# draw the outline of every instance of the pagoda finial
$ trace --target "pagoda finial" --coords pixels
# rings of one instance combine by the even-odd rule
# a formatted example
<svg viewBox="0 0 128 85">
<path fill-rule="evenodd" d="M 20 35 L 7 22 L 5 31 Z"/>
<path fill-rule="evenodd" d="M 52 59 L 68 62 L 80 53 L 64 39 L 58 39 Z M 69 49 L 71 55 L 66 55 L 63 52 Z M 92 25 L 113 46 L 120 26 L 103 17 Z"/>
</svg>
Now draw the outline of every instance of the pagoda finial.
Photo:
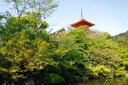
<svg viewBox="0 0 128 85">
<path fill-rule="evenodd" d="M 81 10 L 81 19 L 83 19 L 82 7 Z"/>
</svg>

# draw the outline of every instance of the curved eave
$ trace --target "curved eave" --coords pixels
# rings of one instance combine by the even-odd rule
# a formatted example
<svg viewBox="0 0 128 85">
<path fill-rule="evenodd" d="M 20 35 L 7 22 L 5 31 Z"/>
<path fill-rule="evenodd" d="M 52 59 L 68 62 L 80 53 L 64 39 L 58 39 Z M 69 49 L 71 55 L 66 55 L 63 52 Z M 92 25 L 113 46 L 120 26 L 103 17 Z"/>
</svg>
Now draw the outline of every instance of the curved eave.
<svg viewBox="0 0 128 85">
<path fill-rule="evenodd" d="M 89 22 L 83 19 L 81 19 L 81 20 L 77 22 L 70 25 L 70 26 L 75 27 L 83 26 L 84 25 L 88 25 L 90 27 L 96 25 L 94 24 Z"/>
</svg>

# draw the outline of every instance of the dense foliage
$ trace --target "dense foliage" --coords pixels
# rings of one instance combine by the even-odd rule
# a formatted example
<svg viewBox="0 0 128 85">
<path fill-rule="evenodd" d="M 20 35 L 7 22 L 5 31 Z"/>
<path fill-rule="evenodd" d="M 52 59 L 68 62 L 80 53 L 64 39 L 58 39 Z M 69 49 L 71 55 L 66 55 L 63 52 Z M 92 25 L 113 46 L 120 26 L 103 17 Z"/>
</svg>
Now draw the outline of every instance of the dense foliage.
<svg viewBox="0 0 128 85">
<path fill-rule="evenodd" d="M 45 22 L 41 22 L 43 23 L 40 29 L 36 29 L 36 18 L 38 18 L 33 15 L 38 15 L 38 12 L 28 12 L 27 11 L 26 16 L 21 17 L 20 21 L 22 30 L 18 28 L 17 19 L 17 17 L 12 17 L 8 19 L 6 24 L 3 29 L 0 30 L 1 36 L 0 57 L 0 77 L 2 82 L 0 83 L 12 83 L 17 84 L 18 80 L 22 80 L 32 78 L 34 79 L 36 83 L 54 84 L 58 83 L 62 83 L 68 81 L 72 81 L 75 79 L 81 79 L 85 76 L 89 78 L 99 78 L 111 76 L 122 76 L 126 73 L 125 69 L 127 69 L 128 65 L 128 42 L 126 41 L 114 41 L 113 37 L 107 33 L 100 33 L 96 32 L 93 34 L 86 34 L 85 30 L 87 26 L 82 27 L 71 30 L 67 33 L 63 32 L 59 34 L 53 35 L 47 33 L 45 29 L 41 28 L 45 28 L 49 25 Z"/>
<path fill-rule="evenodd" d="M 6 19 L 6 24 L 1 22 L 0 27 L 1 25 L 0 34 L 0 84 L 24 84 L 29 80 L 30 80 L 38 84 L 55 84 L 62 83 L 70 81 L 78 80 L 84 78 L 88 79 L 93 78 L 113 77 L 120 76 L 124 76 L 126 72 L 125 70 L 128 68 L 128 41 L 124 40 L 119 41 L 121 40 L 115 41 L 115 40 L 110 34 L 106 33 L 92 32 L 88 32 L 91 30 L 86 30 L 89 26 L 85 26 L 77 28 L 73 30 L 69 30 L 66 34 L 66 32 L 59 33 L 54 35 L 49 34 L 45 29 L 49 26 L 47 22 L 43 21 L 40 19 L 41 13 L 37 11 L 33 11 L 31 12 L 27 12 L 22 16 L 18 17 L 12 16 L 11 17 Z M 0 19 L 4 18 L 3 14 Z"/>
</svg>

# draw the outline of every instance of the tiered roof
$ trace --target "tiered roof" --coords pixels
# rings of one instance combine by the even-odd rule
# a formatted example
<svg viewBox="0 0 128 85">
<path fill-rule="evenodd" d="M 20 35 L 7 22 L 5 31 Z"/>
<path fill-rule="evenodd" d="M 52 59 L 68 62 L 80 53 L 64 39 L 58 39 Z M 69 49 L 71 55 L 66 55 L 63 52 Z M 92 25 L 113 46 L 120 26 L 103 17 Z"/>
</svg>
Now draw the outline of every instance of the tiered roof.
<svg viewBox="0 0 128 85">
<path fill-rule="evenodd" d="M 81 20 L 77 22 L 70 25 L 70 26 L 75 27 L 83 26 L 84 25 L 88 25 L 90 27 L 96 25 L 94 24 L 89 22 L 84 19 L 83 18 L 82 7 L 81 9 Z"/>
<path fill-rule="evenodd" d="M 83 26 L 84 25 L 88 25 L 90 27 L 96 25 L 94 24 L 89 22 L 84 19 L 81 19 L 81 20 L 77 22 L 70 25 L 70 26 L 75 27 Z"/>
</svg>

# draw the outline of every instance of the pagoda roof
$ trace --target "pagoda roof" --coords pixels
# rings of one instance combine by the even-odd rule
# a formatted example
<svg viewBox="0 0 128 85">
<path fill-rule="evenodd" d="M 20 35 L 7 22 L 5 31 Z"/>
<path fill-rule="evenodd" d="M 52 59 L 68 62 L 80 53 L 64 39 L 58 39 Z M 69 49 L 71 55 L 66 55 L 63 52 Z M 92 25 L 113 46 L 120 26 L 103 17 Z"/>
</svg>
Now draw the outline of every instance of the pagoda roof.
<svg viewBox="0 0 128 85">
<path fill-rule="evenodd" d="M 89 22 L 84 19 L 81 19 L 81 20 L 77 22 L 70 25 L 70 26 L 75 27 L 83 26 L 84 25 L 88 25 L 90 27 L 96 25 L 94 24 Z"/>
</svg>

